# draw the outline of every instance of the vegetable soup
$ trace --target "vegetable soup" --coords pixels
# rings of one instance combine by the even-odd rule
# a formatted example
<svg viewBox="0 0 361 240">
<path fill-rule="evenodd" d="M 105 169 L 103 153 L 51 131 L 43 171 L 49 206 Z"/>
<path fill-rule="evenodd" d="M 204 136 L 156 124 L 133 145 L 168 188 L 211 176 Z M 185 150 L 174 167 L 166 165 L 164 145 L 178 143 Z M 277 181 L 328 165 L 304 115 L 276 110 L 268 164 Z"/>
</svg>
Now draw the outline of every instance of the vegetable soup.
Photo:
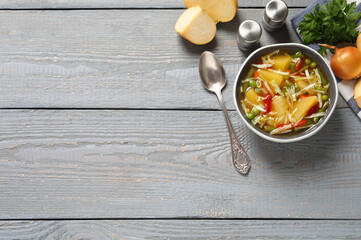
<svg viewBox="0 0 361 240">
<path fill-rule="evenodd" d="M 259 58 L 251 67 L 245 79 L 243 79 L 240 88 L 240 103 L 247 117 L 251 120 L 254 125 L 271 134 L 294 134 L 312 127 L 325 115 L 326 111 L 330 104 L 330 99 L 329 82 L 322 70 L 312 58 L 301 52 L 283 51 L 275 51 Z"/>
</svg>

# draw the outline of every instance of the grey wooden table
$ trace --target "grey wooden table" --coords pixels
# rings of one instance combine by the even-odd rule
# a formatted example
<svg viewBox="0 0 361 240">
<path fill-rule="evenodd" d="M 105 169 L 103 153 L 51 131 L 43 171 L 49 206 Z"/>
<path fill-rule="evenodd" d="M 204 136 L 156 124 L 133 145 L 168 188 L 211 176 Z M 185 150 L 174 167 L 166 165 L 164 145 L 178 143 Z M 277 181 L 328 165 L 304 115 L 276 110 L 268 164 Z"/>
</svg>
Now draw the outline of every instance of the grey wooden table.
<svg viewBox="0 0 361 240">
<path fill-rule="evenodd" d="M 30 1 L 26 0 L 1 0 L 0 5 L 0 218 L 0 239 L 250 239 L 361 239 L 361 123 L 341 97 L 333 116 L 321 132 L 307 140 L 291 144 L 277 144 L 262 140 L 245 127 L 235 111 L 232 99 L 232 86 L 237 72 L 246 56 L 236 46 L 236 29 L 241 21 L 248 19 L 260 21 L 266 1 L 239 1 L 238 14 L 232 22 L 218 25 L 216 40 L 205 46 L 194 46 L 174 33 L 174 24 L 184 9 L 182 0 L 73 0 L 69 1 L 57 0 Z M 197 68 L 199 56 L 205 50 L 212 50 L 224 64 L 228 81 L 224 96 L 233 124 L 253 163 L 250 174 L 246 177 L 239 175 L 232 166 L 227 129 L 216 98 L 202 88 Z M 263 33 L 262 45 L 280 42 L 300 42 L 288 21 L 286 27 L 276 34 Z M 288 0 L 290 18 L 313 0 Z"/>
</svg>

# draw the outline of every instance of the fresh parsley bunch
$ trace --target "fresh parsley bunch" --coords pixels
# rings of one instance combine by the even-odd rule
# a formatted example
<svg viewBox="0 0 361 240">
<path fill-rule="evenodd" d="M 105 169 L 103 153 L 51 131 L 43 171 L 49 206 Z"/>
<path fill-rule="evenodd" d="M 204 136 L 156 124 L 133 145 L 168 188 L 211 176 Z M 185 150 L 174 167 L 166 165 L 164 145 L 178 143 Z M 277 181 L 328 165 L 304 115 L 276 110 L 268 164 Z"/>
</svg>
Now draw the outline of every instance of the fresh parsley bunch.
<svg viewBox="0 0 361 240">
<path fill-rule="evenodd" d="M 346 0 L 334 0 L 324 5 L 320 8 L 318 4 L 316 6 L 313 13 L 305 15 L 299 26 L 300 34 L 304 43 L 309 44 L 314 42 L 319 43 L 325 43 L 331 45 L 335 45 L 342 42 L 355 42 L 358 35 L 357 27 L 357 19 L 361 16 L 361 12 L 356 15 L 356 1 L 348 4 Z M 322 54 L 325 52 L 326 48 L 322 47 L 319 52 Z"/>
</svg>

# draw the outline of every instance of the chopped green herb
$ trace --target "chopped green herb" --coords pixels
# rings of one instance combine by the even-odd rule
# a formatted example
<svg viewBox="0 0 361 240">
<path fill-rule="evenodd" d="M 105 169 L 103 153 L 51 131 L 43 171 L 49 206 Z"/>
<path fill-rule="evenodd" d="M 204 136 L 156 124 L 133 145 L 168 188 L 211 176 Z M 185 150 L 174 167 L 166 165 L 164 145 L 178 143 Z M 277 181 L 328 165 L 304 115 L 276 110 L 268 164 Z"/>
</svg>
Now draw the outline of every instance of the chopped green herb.
<svg viewBox="0 0 361 240">
<path fill-rule="evenodd" d="M 324 43 L 332 45 L 335 45 L 342 42 L 350 42 L 355 43 L 358 34 L 357 27 L 357 19 L 361 16 L 361 12 L 357 14 L 356 11 L 356 1 L 348 4 L 346 0 L 334 0 L 320 7 L 317 3 L 313 13 L 306 14 L 300 24 L 299 29 L 302 39 L 305 44 L 315 43 Z M 322 46 L 319 52 L 322 54 L 328 49 Z"/>
</svg>

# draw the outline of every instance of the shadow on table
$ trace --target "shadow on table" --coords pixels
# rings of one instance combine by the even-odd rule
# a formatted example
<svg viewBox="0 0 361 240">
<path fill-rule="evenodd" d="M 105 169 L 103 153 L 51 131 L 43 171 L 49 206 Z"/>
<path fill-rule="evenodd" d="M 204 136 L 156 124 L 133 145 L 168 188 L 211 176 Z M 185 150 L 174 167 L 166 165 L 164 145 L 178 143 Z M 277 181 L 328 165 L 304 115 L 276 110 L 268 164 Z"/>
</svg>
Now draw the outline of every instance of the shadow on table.
<svg viewBox="0 0 361 240">
<path fill-rule="evenodd" d="M 289 29 L 290 26 L 288 26 L 285 24 L 282 28 L 277 31 L 273 32 L 268 32 L 263 29 L 263 34 L 266 34 L 264 35 L 272 40 L 269 42 L 278 43 L 286 43 L 293 42 L 290 31 L 294 31 L 293 29 Z M 261 43 L 262 45 L 262 42 Z"/>
<path fill-rule="evenodd" d="M 218 30 L 222 30 L 234 33 L 236 37 L 237 31 L 238 33 L 238 28 L 241 22 L 240 15 L 239 17 L 238 12 L 235 17 L 229 22 L 224 23 L 220 22 L 217 24 L 217 28 Z"/>
<path fill-rule="evenodd" d="M 261 168 L 265 172 L 270 173 L 275 172 L 280 178 L 289 179 L 291 174 L 292 176 L 304 174 L 311 176 L 317 176 L 326 172 L 332 172 L 332 168 L 335 168 L 338 164 L 355 151 L 352 147 L 352 143 L 355 133 L 352 135 L 352 130 L 348 125 L 344 116 L 342 116 L 344 111 L 336 111 L 329 121 L 322 130 L 311 137 L 302 141 L 288 144 L 276 143 L 264 140 L 257 136 L 253 143 L 249 144 L 248 149 L 249 154 L 253 162 Z"/>
<path fill-rule="evenodd" d="M 187 52 L 191 54 L 201 55 L 204 51 L 211 51 L 217 48 L 217 41 L 216 37 L 210 42 L 208 44 L 202 45 L 198 45 L 194 44 L 180 36 L 178 36 L 178 40 L 180 43 L 179 45 Z"/>
</svg>

